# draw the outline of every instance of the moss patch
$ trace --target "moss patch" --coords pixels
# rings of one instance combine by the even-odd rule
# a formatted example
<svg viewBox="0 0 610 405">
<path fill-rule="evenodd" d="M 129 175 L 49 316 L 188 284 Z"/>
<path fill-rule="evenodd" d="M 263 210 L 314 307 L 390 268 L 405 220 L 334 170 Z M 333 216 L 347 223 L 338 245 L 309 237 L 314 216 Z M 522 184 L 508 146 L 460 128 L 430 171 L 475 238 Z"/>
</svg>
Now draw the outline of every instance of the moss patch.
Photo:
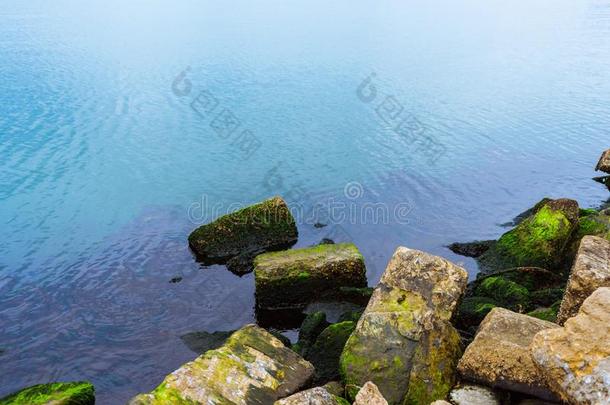
<svg viewBox="0 0 610 405">
<path fill-rule="evenodd" d="M 530 306 L 530 302 L 529 291 L 522 285 L 498 276 L 499 277 L 489 277 L 483 280 L 481 284 L 476 288 L 475 293 L 477 296 L 488 297 L 498 303 L 498 305 L 512 310 L 523 311 Z"/>
<path fill-rule="evenodd" d="M 339 359 L 346 343 L 355 328 L 356 324 L 351 321 L 346 321 L 330 325 L 322 331 L 305 357 L 308 360 L 314 365 L 316 371 L 314 383 L 321 384 L 338 379 L 340 377 L 339 366 Z"/>
<path fill-rule="evenodd" d="M 44 404 L 63 405 L 93 405 L 95 401 L 93 385 L 88 382 L 70 382 L 62 383 L 58 383 L 42 384 L 29 387 L 8 396 L 0 400 L 0 405 L 40 405 Z"/>
</svg>

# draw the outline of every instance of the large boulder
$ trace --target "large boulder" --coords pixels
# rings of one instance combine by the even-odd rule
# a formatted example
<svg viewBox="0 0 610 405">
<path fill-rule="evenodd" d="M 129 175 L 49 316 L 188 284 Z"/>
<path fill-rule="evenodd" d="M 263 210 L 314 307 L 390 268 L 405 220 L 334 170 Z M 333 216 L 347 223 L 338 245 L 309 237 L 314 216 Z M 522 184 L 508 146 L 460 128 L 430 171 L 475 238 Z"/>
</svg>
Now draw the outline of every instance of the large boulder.
<svg viewBox="0 0 610 405">
<path fill-rule="evenodd" d="M 310 381 L 314 372 L 313 366 L 294 352 L 283 345 L 281 341 L 265 330 L 254 325 L 247 325 L 233 334 L 220 349 L 209 351 L 191 362 L 187 363 L 166 377 L 162 383 L 150 393 L 139 395 L 130 402 L 131 405 L 161 405 L 169 403 L 208 404 L 268 404 L 296 392 Z"/>
<path fill-rule="evenodd" d="M 24 389 L 0 399 L 0 404 L 5 405 L 94 405 L 95 401 L 93 384 L 85 381 L 77 382 L 61 382 L 35 385 Z"/>
<path fill-rule="evenodd" d="M 360 388 L 368 381 L 375 383 L 389 404 L 410 404 L 427 403 L 446 397 L 455 380 L 455 367 L 461 353 L 460 336 L 450 323 L 467 283 L 467 271 L 444 259 L 420 251 L 399 247 L 394 254 L 354 332 L 348 340 L 341 356 L 340 365 L 348 396 L 353 399 Z"/>
<path fill-rule="evenodd" d="M 579 209 L 577 201 L 566 199 L 558 199 L 545 203 L 530 216 L 518 224 L 515 228 L 501 236 L 497 243 L 478 258 L 481 268 L 484 273 L 515 267 L 524 267 L 528 266 L 554 269 L 558 267 L 564 259 L 563 254 L 574 232 L 578 228 Z"/>
<path fill-rule="evenodd" d="M 569 318 L 576 315 L 581 305 L 587 297 L 593 293 L 598 287 L 610 287 L 610 241 L 596 236 L 585 236 L 581 241 L 577 255 L 573 265 L 562 302 L 559 311 L 557 319 L 558 323 L 562 324 Z"/>
<path fill-rule="evenodd" d="M 275 197 L 270 199 L 223 216 L 194 230 L 188 237 L 189 245 L 200 261 L 211 264 L 216 263 L 224 263 L 232 259 L 237 260 L 236 268 L 243 268 L 245 261 L 256 253 L 287 248 L 296 242 L 298 234 L 295 220 L 284 200 L 279 197 Z"/>
<path fill-rule="evenodd" d="M 323 387 L 317 387 L 315 388 L 309 389 L 292 395 L 286 398 L 276 401 L 273 405 L 350 405 L 345 399 L 331 393 Z"/>
<path fill-rule="evenodd" d="M 547 329 L 558 328 L 558 325 L 529 316 L 520 314 L 501 308 L 493 308 L 480 325 L 474 340 L 466 349 L 458 365 L 458 371 L 464 379 L 497 388 L 520 392 L 546 399 L 554 399 L 553 395 L 532 361 L 529 351 L 529 345 L 537 332 Z"/>
<path fill-rule="evenodd" d="M 602 171 L 608 173 L 610 173 L 610 149 L 604 151 L 601 156 L 596 166 L 595 170 L 598 171 Z"/>
<path fill-rule="evenodd" d="M 572 404 L 610 404 L 610 288 L 602 287 L 595 291 L 590 297 L 585 300 L 576 316 L 567 320 L 563 328 L 545 330 L 536 334 L 531 345 L 531 351 L 533 360 L 553 391 L 563 400 Z"/>
<path fill-rule="evenodd" d="M 375 384 L 369 381 L 370 382 L 365 383 L 363 387 L 359 390 L 356 396 L 354 401 L 354 405 L 388 405 L 388 403 L 383 396 Z"/>
<path fill-rule="evenodd" d="M 257 308 L 265 310 L 296 309 L 304 309 L 309 303 L 318 299 L 332 298 L 340 293 L 340 287 L 366 287 L 366 270 L 363 257 L 355 245 L 349 243 L 320 245 L 306 248 L 261 254 L 254 260 L 255 272 L 256 302 Z"/>
</svg>

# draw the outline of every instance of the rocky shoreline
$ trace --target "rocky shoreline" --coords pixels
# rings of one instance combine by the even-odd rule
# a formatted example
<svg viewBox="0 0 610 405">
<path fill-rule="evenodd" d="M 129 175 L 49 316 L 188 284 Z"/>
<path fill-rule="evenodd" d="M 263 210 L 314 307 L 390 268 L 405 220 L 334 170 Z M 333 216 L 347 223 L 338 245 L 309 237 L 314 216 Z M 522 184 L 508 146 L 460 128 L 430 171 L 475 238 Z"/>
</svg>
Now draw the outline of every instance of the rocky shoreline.
<svg viewBox="0 0 610 405">
<path fill-rule="evenodd" d="M 469 283 L 466 270 L 441 257 L 405 247 L 398 246 L 376 288 L 367 288 L 365 261 L 355 244 L 335 244 L 330 242 L 306 248 L 289 249 L 299 238 L 295 221 L 282 198 L 276 197 L 220 218 L 193 231 L 187 240 L 197 259 L 205 263 L 222 263 L 238 275 L 254 271 L 257 322 L 230 333 L 194 333 L 182 338 L 186 344 L 202 355 L 168 375 L 155 389 L 130 399 L 129 405 L 192 404 L 314 404 L 318 405 L 347 404 L 454 404 L 610 404 L 610 207 L 582 209 L 574 199 L 544 199 L 513 220 L 511 229 L 495 241 L 455 243 L 448 247 L 454 252 L 477 259 L 482 272 Z M 0 399 L 0 405 L 30 404 L 77 405 L 95 404 L 94 387 L 86 381 L 35 385 Z M 294 344 L 279 332 L 283 324 L 280 319 L 300 325 L 298 341 Z M 331 323 L 325 305 L 348 303 L 347 309 Z M 610 149 L 601 156 L 595 169 L 610 173 Z M 595 178 L 610 187 L 609 176 Z"/>
</svg>

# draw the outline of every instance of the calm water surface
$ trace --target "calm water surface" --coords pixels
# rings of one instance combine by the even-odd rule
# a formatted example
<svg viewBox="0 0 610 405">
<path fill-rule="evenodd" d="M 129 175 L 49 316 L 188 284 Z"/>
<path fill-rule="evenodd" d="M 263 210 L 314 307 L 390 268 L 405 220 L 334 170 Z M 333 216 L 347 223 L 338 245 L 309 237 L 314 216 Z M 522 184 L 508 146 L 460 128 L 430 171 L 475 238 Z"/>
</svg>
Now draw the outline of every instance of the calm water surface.
<svg viewBox="0 0 610 405">
<path fill-rule="evenodd" d="M 595 206 L 608 196 L 607 190 L 590 180 L 597 157 L 610 141 L 610 0 L 452 1 L 272 1 L 14 1 L 0 0 L 0 349 L 0 396 L 27 385 L 55 380 L 92 379 L 100 404 L 122 404 L 136 393 L 152 389 L 168 373 L 195 356 L 178 339 L 184 332 L 230 330 L 253 321 L 253 276 L 235 277 L 221 266 L 199 267 L 187 249 L 186 236 L 195 226 L 237 206 L 280 194 L 304 213 L 321 201 L 343 202 L 349 210 L 384 202 L 388 220 L 345 216 L 321 229 L 301 217 L 299 247 L 315 243 L 324 237 L 355 242 L 366 257 L 370 284 L 375 285 L 395 247 L 401 245 L 427 250 L 464 264 L 474 276 L 476 267 L 473 261 L 453 255 L 443 246 L 453 241 L 496 237 L 505 230 L 500 225 L 544 196 L 577 198 L 582 206 Z"/>
</svg>

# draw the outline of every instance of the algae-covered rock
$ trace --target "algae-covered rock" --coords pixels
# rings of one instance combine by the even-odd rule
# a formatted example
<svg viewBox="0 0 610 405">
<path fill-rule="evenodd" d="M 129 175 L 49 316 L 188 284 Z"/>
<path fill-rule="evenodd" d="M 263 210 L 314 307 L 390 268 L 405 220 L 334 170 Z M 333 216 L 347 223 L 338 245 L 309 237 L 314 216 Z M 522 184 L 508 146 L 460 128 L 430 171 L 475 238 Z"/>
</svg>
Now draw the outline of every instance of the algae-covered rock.
<svg viewBox="0 0 610 405">
<path fill-rule="evenodd" d="M 348 397 L 354 398 L 359 389 L 368 381 L 375 383 L 389 404 L 401 404 L 406 400 L 417 403 L 429 403 L 436 399 L 444 398 L 455 379 L 453 364 L 459 357 L 460 350 L 459 337 L 449 322 L 466 287 L 467 275 L 466 271 L 444 259 L 415 250 L 399 247 L 394 254 L 354 332 L 348 340 L 341 356 L 340 366 Z"/>
<path fill-rule="evenodd" d="M 493 308 L 481 324 L 473 342 L 467 347 L 458 365 L 458 370 L 463 379 L 484 384 L 496 388 L 519 392 L 540 397 L 544 399 L 554 399 L 553 395 L 549 389 L 546 382 L 533 363 L 529 351 L 529 347 L 535 335 L 542 330 L 556 328 L 558 325 L 501 308 Z"/>
<path fill-rule="evenodd" d="M 460 304 L 456 316 L 456 325 L 457 327 L 465 330 L 479 325 L 480 323 L 490 311 L 498 305 L 498 303 L 489 297 L 472 296 L 464 298 Z"/>
<path fill-rule="evenodd" d="M 555 269 L 563 261 L 563 253 L 574 232 L 578 227 L 579 209 L 576 201 L 565 199 L 558 199 L 546 203 L 532 215 L 520 223 L 517 227 L 506 233 L 486 252 L 478 259 L 483 272 L 489 272 L 514 267 L 522 267 L 529 266 Z"/>
<path fill-rule="evenodd" d="M 323 387 L 317 387 L 315 388 L 309 389 L 290 396 L 286 398 L 276 401 L 273 405 L 350 405 L 345 399 L 331 393 Z"/>
<path fill-rule="evenodd" d="M 189 235 L 189 245 L 200 261 L 207 263 L 224 263 L 228 260 L 241 255 L 242 260 L 247 259 L 252 253 L 287 248 L 296 242 L 298 234 L 295 221 L 286 204 L 280 197 L 275 197 L 221 217 L 214 221 L 198 228 Z M 243 263 L 239 263 L 238 268 L 243 268 Z"/>
<path fill-rule="evenodd" d="M 198 404 L 268 404 L 296 392 L 310 381 L 314 371 L 313 366 L 294 352 L 283 345 L 281 341 L 265 330 L 254 325 L 247 325 L 233 334 L 221 348 L 207 352 L 193 361 L 186 364 L 166 377 L 162 383 L 150 393 L 139 395 L 130 402 L 131 405 Z"/>
<path fill-rule="evenodd" d="M 324 329 L 329 326 L 324 312 L 320 311 L 317 311 L 307 315 L 303 322 L 299 331 L 298 342 L 296 345 L 297 352 L 303 356 L 305 356 L 312 344 L 313 345 L 317 338 Z"/>
<path fill-rule="evenodd" d="M 500 276 L 493 276 L 485 279 L 478 285 L 475 291 L 475 296 L 489 297 L 503 307 L 517 311 L 521 311 L 529 306 L 530 296 L 529 291 L 524 286 Z"/>
<path fill-rule="evenodd" d="M 596 166 L 595 170 L 598 171 L 602 171 L 608 173 L 610 173 L 610 149 L 604 151 L 601 156 Z"/>
<path fill-rule="evenodd" d="M 476 258 L 479 257 L 488 250 L 492 246 L 497 242 L 494 240 L 488 240 L 484 241 L 478 241 L 462 243 L 457 242 L 453 243 L 447 247 L 453 252 L 463 256 Z"/>
<path fill-rule="evenodd" d="M 185 345 L 192 351 L 198 354 L 202 354 L 210 350 L 216 349 L 222 346 L 226 341 L 235 331 L 224 331 L 210 332 L 203 331 L 199 332 L 191 332 L 179 337 Z"/>
<path fill-rule="evenodd" d="M 558 319 L 558 323 L 562 324 L 570 317 L 575 316 L 582 302 L 599 287 L 610 287 L 610 241 L 605 239 L 593 236 L 585 236 L 582 240 L 575 260 L 573 265 L 571 271 L 559 312 Z"/>
<path fill-rule="evenodd" d="M 544 330 L 535 335 L 530 348 L 533 360 L 553 391 L 563 400 L 571 404 L 610 404 L 610 288 L 603 287 L 596 290 L 590 297 L 585 300 L 576 316 L 568 319 L 563 328 Z"/>
<path fill-rule="evenodd" d="M 355 328 L 356 324 L 351 321 L 346 321 L 330 325 L 322 331 L 305 357 L 309 361 L 315 366 L 315 373 L 314 382 L 321 383 L 325 383 L 340 378 L 339 367 L 339 359 L 346 342 Z"/>
<path fill-rule="evenodd" d="M 363 387 L 359 390 L 355 398 L 354 405 L 388 405 L 388 403 L 383 396 L 375 384 L 369 381 L 370 382 L 365 383 Z"/>
<path fill-rule="evenodd" d="M 534 310 L 527 313 L 527 315 L 533 317 L 544 320 L 550 322 L 557 322 L 557 318 L 560 302 L 559 300 L 551 306 L 546 308 L 538 308 Z"/>
<path fill-rule="evenodd" d="M 255 258 L 255 266 L 256 304 L 258 308 L 267 310 L 293 308 L 305 308 L 307 304 L 313 301 L 332 297 L 338 293 L 340 287 L 366 287 L 366 271 L 363 257 L 355 246 L 350 243 L 328 245 L 319 245 L 314 247 L 262 254 Z"/>
<path fill-rule="evenodd" d="M 24 389 L 0 399 L 0 405 L 92 405 L 95 403 L 94 388 L 90 382 L 83 381 L 77 382 L 61 382 L 35 385 Z"/>
</svg>

